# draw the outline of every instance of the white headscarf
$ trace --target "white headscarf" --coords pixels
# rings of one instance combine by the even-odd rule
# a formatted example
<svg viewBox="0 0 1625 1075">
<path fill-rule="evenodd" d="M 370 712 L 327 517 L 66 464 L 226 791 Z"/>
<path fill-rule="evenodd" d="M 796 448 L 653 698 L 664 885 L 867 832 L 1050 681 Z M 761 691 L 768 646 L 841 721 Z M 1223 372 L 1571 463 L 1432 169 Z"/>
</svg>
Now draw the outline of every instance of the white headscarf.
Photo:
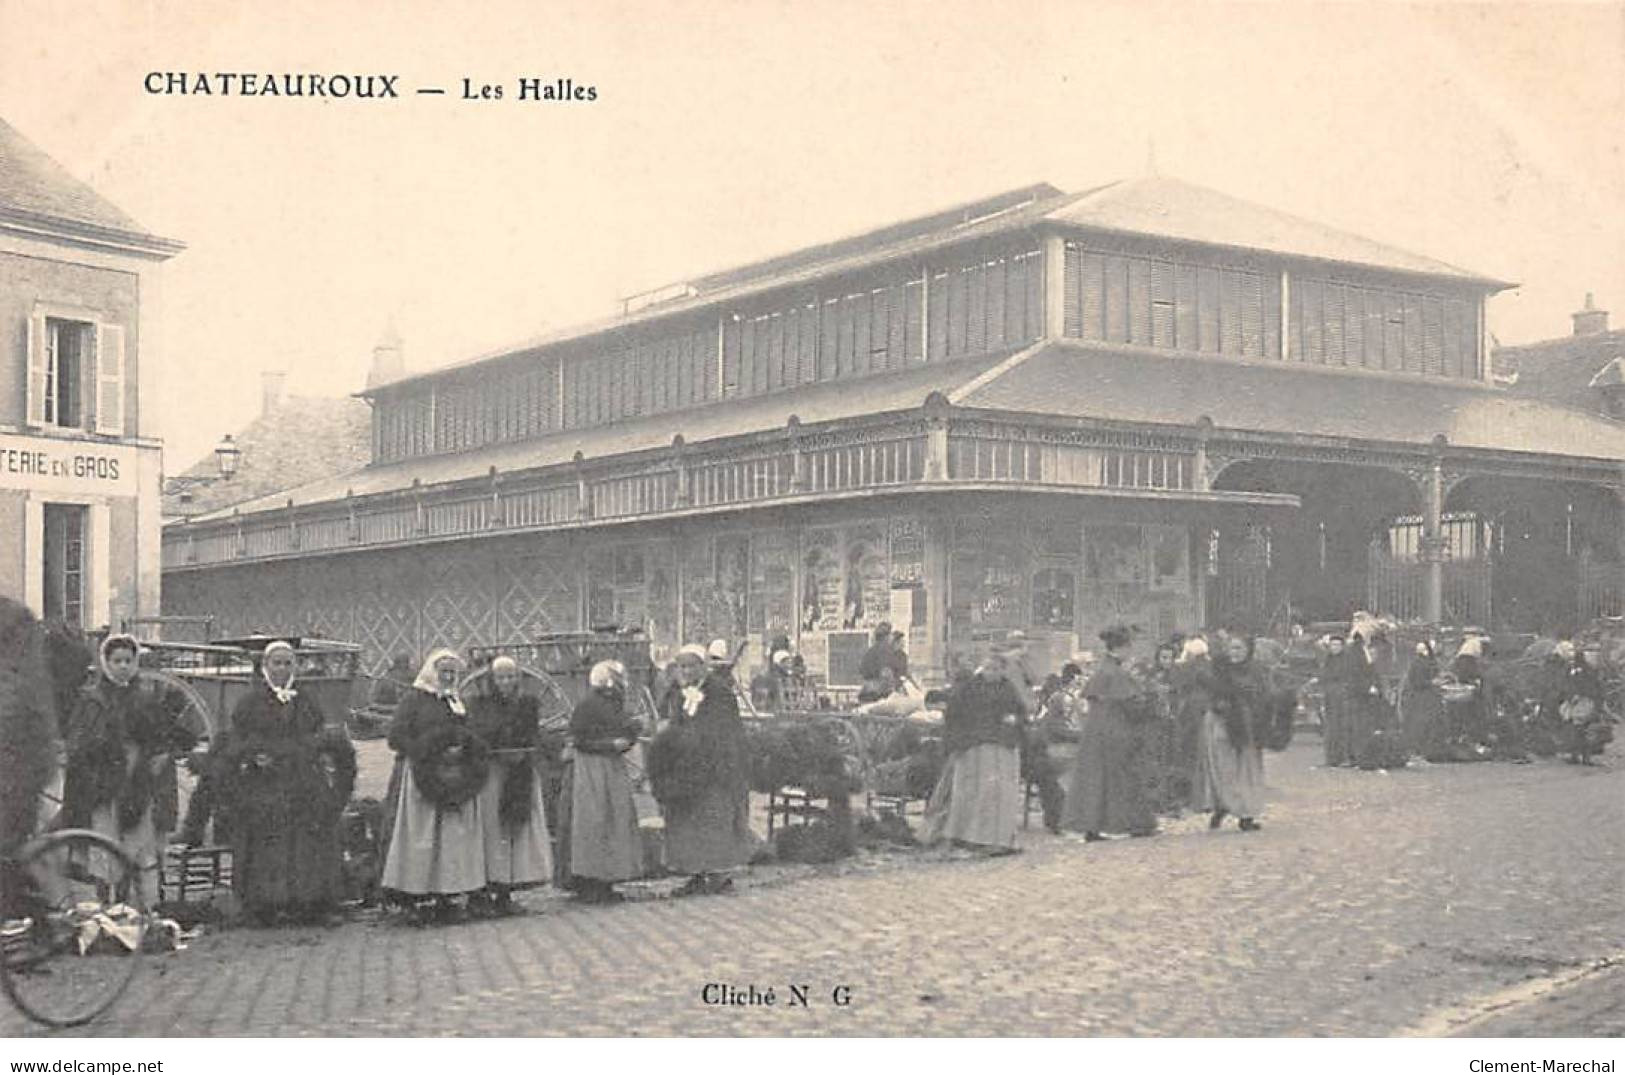
<svg viewBox="0 0 1625 1075">
<path fill-rule="evenodd" d="M 134 680 L 134 673 L 127 679 L 121 680 L 112 674 L 108 659 L 109 651 L 116 646 L 120 648 L 132 648 L 138 660 L 141 650 L 138 640 L 134 636 L 127 634 L 111 634 L 101 642 L 98 652 L 98 666 L 102 675 L 111 682 L 120 687 L 126 686 Z"/>
<path fill-rule="evenodd" d="M 1467 636 L 1462 642 L 1457 652 L 1457 656 L 1467 655 L 1477 658 L 1482 658 L 1483 652 L 1483 640 L 1476 636 Z"/>
<path fill-rule="evenodd" d="M 460 667 L 464 663 L 461 657 L 450 648 L 441 648 L 432 652 L 422 666 L 413 684 L 415 688 L 440 698 L 445 701 L 453 714 L 460 716 L 466 715 L 466 709 L 455 686 L 449 689 L 441 687 L 436 666 L 443 660 L 450 659 L 456 661 Z"/>
<path fill-rule="evenodd" d="M 294 685 L 297 673 L 297 667 L 295 667 L 286 686 L 279 687 L 271 681 L 268 672 L 268 660 L 273 651 L 286 650 L 291 656 L 295 655 L 294 647 L 286 641 L 278 640 L 268 644 L 263 651 L 261 661 L 261 675 L 266 685 L 281 704 L 289 704 L 297 695 Z"/>
<path fill-rule="evenodd" d="M 1191 637 L 1184 640 L 1181 652 L 1177 660 L 1182 663 L 1192 661 L 1209 655 L 1209 649 L 1205 640 L 1199 637 Z"/>
<path fill-rule="evenodd" d="M 604 689 L 615 686 L 625 675 L 625 667 L 620 661 L 612 660 L 599 661 L 589 671 L 589 687 Z"/>
</svg>

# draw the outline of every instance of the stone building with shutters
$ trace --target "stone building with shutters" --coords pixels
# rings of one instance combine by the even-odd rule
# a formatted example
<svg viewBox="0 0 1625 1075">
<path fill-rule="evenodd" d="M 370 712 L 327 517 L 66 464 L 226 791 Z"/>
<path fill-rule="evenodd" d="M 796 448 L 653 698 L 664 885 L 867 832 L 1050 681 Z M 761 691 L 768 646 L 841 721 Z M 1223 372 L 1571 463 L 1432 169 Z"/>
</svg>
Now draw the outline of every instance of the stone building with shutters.
<svg viewBox="0 0 1625 1075">
<path fill-rule="evenodd" d="M 1022 630 L 1051 668 L 1116 620 L 1155 636 L 1222 621 L 1280 630 L 1290 615 L 1332 620 L 1362 607 L 1416 621 L 1529 622 L 1582 614 L 1573 585 L 1560 608 L 1534 581 L 1498 567 L 1582 545 L 1613 572 L 1606 600 L 1618 601 L 1622 454 L 1613 422 L 1497 388 L 1486 360 L 1484 302 L 1508 284 L 1162 176 L 1067 193 L 1042 183 L 630 299 L 619 315 L 430 372 L 369 377 L 372 461 L 365 467 L 170 526 L 165 533 L 165 612 L 220 615 L 226 629 L 318 632 L 363 642 L 371 660 L 603 625 L 642 626 L 660 651 L 716 636 L 748 640 L 753 662 L 776 634 L 793 638 L 814 671 L 848 683 L 867 628 L 886 620 L 905 632 L 914 666 L 940 678 L 950 655 Z M 1557 489 L 1575 506 L 1561 534 L 1546 502 Z"/>
<path fill-rule="evenodd" d="M 94 629 L 158 613 L 160 600 L 160 513 L 161 452 L 150 407 L 142 405 L 155 396 L 158 346 L 155 316 L 159 266 L 183 246 L 152 235 L 0 120 L 0 442 L 0 594 L 23 601 L 38 615 Z"/>
</svg>

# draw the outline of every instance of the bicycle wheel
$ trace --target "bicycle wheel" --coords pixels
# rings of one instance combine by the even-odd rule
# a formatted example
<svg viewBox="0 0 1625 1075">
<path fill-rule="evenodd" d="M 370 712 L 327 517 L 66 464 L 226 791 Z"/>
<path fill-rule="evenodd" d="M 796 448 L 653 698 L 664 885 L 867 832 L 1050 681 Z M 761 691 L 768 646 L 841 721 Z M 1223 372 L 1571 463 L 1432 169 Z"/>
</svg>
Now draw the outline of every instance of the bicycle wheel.
<svg viewBox="0 0 1625 1075">
<path fill-rule="evenodd" d="M 32 1020 L 55 1028 L 82 1025 L 109 1009 L 138 971 L 145 933 L 146 914 L 137 863 L 116 841 L 90 830 L 69 829 L 50 834 L 30 842 L 5 864 L 4 891 L 5 919 L 0 928 L 0 985 L 13 1003 Z"/>
</svg>

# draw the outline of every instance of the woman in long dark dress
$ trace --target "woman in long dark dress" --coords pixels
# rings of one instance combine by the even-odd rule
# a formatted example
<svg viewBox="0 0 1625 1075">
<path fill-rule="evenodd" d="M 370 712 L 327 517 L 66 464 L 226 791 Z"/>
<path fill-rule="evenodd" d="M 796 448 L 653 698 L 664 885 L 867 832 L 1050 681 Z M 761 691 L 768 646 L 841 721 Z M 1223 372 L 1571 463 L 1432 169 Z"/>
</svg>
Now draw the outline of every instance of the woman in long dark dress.
<svg viewBox="0 0 1625 1075">
<path fill-rule="evenodd" d="M 928 803 L 924 821 L 924 841 L 929 844 L 945 840 L 993 854 L 1015 852 L 1023 793 L 1019 781 L 1019 750 L 1022 718 L 1026 707 L 1008 676 L 1008 660 L 1004 654 L 994 654 L 971 676 L 953 689 L 945 711 L 943 744 L 948 760 Z"/>
<path fill-rule="evenodd" d="M 93 829 L 119 842 L 133 855 L 139 869 L 139 894 L 150 906 L 158 900 L 159 855 L 166 836 L 177 826 L 177 806 L 175 757 L 190 750 L 196 739 L 175 717 L 161 696 L 142 689 L 137 682 L 139 646 L 134 637 L 115 633 L 101 643 L 97 680 L 81 689 L 69 722 L 64 797 L 66 826 Z"/>
<path fill-rule="evenodd" d="M 1402 683 L 1400 698 L 1401 716 L 1407 750 L 1435 760 L 1445 751 L 1448 737 L 1444 719 L 1443 701 L 1436 683 L 1440 671 L 1437 657 L 1431 642 L 1418 642 Z"/>
<path fill-rule="evenodd" d="M 1210 828 L 1219 828 L 1226 816 L 1235 815 L 1242 831 L 1257 831 L 1264 804 L 1262 738 L 1269 719 L 1270 687 L 1267 675 L 1254 661 L 1252 640 L 1244 635 L 1231 635 L 1214 663 L 1207 687 L 1209 707 L 1203 719 L 1200 743 L 1199 786 L 1195 797 L 1198 808 L 1210 810 Z"/>
<path fill-rule="evenodd" d="M 457 688 L 464 665 L 460 658 L 447 648 L 431 653 L 391 724 L 388 742 L 402 760 L 399 801 L 381 885 L 412 905 L 411 921 L 424 922 L 429 913 L 443 921 L 463 917 L 454 897 L 480 891 L 486 886 L 485 833 L 479 793 L 487 776 L 487 747 L 474 732 Z"/>
<path fill-rule="evenodd" d="M 732 880 L 716 874 L 749 862 L 757 843 L 749 827 L 749 792 L 748 747 L 730 677 L 721 670 L 709 670 L 698 646 L 686 646 L 676 656 L 679 684 L 665 699 L 666 726 L 651 745 L 649 764 L 651 783 L 664 815 L 666 864 L 673 872 L 691 874 L 679 894 L 714 893 L 730 889 Z"/>
<path fill-rule="evenodd" d="M 344 895 L 339 820 L 352 790 L 356 771 L 354 749 L 341 731 L 328 731 L 323 713 L 309 692 L 295 687 L 296 654 L 291 644 L 279 640 L 268 645 L 261 656 L 260 681 L 232 710 L 229 728 L 214 749 L 222 808 L 228 817 L 234 869 L 233 885 L 250 920 L 265 926 L 279 917 L 334 923 L 336 904 Z"/>
<path fill-rule="evenodd" d="M 569 763 L 561 796 L 560 837 L 556 870 L 564 885 L 588 902 L 612 902 L 620 898 L 612 886 L 617 882 L 635 879 L 643 873 L 642 840 L 637 818 L 632 781 L 623 755 L 635 745 L 641 728 L 625 707 L 625 671 L 618 661 L 602 661 L 589 672 L 589 691 L 576 706 L 569 723 L 574 756 Z"/>
<path fill-rule="evenodd" d="M 511 891 L 548 883 L 553 870 L 551 843 L 536 755 L 539 721 L 538 699 L 522 694 L 520 668 L 511 657 L 497 657 L 490 666 L 491 690 L 469 701 L 472 729 L 495 754 L 481 798 L 488 897 L 473 901 L 475 910 L 508 913 L 512 908 Z"/>
<path fill-rule="evenodd" d="M 1156 819 L 1146 795 L 1145 728 L 1155 717 L 1155 699 L 1149 687 L 1132 676 L 1126 666 L 1133 637 L 1127 628 L 1115 627 L 1100 633 L 1107 655 L 1083 690 L 1089 709 L 1083 721 L 1079 752 L 1065 799 L 1062 828 L 1083 833 L 1088 840 L 1100 840 L 1107 832 L 1146 836 L 1156 833 Z"/>
</svg>

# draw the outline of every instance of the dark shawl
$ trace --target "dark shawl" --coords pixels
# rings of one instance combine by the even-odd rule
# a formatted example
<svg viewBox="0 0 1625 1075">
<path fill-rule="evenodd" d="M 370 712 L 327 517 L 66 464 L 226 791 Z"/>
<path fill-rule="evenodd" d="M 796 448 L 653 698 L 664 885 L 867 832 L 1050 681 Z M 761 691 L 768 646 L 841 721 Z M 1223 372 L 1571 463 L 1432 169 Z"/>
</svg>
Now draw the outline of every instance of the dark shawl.
<svg viewBox="0 0 1625 1075">
<path fill-rule="evenodd" d="M 662 805 L 671 806 L 693 801 L 707 788 L 718 787 L 734 792 L 746 791 L 749 781 L 749 747 L 731 680 L 714 672 L 700 684 L 702 698 L 692 716 L 683 711 L 681 687 L 672 689 L 663 700 L 663 713 L 669 722 L 650 745 L 648 765 L 652 791 Z"/>
<path fill-rule="evenodd" d="M 950 695 L 944 716 L 944 747 L 950 754 L 986 744 L 1018 748 L 1021 741 L 1019 719 L 1026 711 L 1015 685 L 1006 679 L 989 679 L 977 674 L 955 687 Z M 1012 714 L 1019 718 L 1016 724 L 1006 724 L 1004 718 Z"/>
<path fill-rule="evenodd" d="M 641 729 L 636 719 L 625 712 L 624 695 L 621 691 L 593 687 L 575 707 L 570 720 L 570 735 L 576 750 L 588 753 L 620 753 L 612 743 L 617 739 L 636 739 Z"/>
<path fill-rule="evenodd" d="M 1223 722 L 1231 745 L 1238 750 L 1248 746 L 1262 746 L 1265 732 L 1269 725 L 1271 688 L 1266 671 L 1250 657 L 1236 663 L 1222 657 L 1213 661 L 1210 690 L 1213 710 Z"/>
<path fill-rule="evenodd" d="M 474 731 L 469 716 L 456 716 L 446 699 L 415 687 L 401 703 L 390 726 L 388 745 L 413 765 L 413 775 L 423 793 L 439 806 L 452 807 L 466 799 L 483 782 L 488 762 L 488 745 Z M 462 760 L 450 762 L 446 752 L 451 745 L 463 748 Z"/>
<path fill-rule="evenodd" d="M 356 751 L 342 732 L 328 729 L 323 714 L 308 691 L 298 691 L 289 703 L 281 703 L 267 685 L 260 683 L 233 708 L 229 730 L 210 753 L 218 756 L 215 766 L 230 820 L 252 822 L 251 813 L 277 799 L 292 799 L 297 810 L 335 816 L 349 800 L 356 776 Z M 260 766 L 259 755 L 264 755 L 269 765 Z"/>
<path fill-rule="evenodd" d="M 536 746 L 538 740 L 539 704 L 536 698 L 522 694 L 505 696 L 494 691 L 468 701 L 469 717 L 474 733 L 493 749 L 529 749 Z M 501 786 L 498 814 L 504 825 L 513 828 L 524 824 L 530 817 L 535 771 L 531 764 L 508 764 Z"/>
<path fill-rule="evenodd" d="M 116 802 L 122 830 L 135 827 L 148 805 L 155 807 L 154 826 L 163 834 L 174 828 L 176 808 L 173 766 L 154 775 L 150 762 L 155 758 L 191 749 L 197 738 L 177 721 L 166 694 L 146 689 L 137 681 L 122 687 L 99 675 L 96 681 L 82 689 L 70 720 L 67 740 L 68 766 L 65 781 L 66 820 L 70 826 L 88 826 L 93 810 Z M 128 765 L 127 750 L 132 745 L 135 749 L 135 763 Z"/>
</svg>

